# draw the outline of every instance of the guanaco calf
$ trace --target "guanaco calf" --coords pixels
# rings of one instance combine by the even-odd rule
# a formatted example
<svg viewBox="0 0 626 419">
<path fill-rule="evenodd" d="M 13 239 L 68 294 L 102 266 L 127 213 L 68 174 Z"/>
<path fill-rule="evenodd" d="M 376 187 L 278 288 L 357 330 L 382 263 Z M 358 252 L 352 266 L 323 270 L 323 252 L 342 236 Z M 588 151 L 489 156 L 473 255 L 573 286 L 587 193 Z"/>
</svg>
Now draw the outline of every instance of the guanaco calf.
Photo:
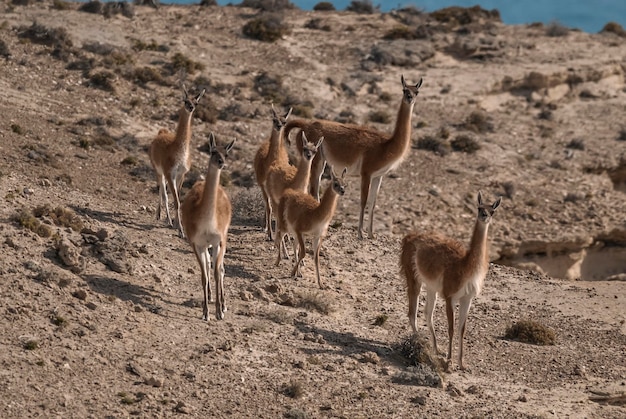
<svg viewBox="0 0 626 419">
<path fill-rule="evenodd" d="M 315 144 L 309 143 L 304 132 L 300 136 L 301 156 L 296 167 L 290 165 L 288 161 L 276 160 L 270 167 L 266 181 L 266 188 L 273 208 L 278 208 L 279 203 L 285 191 L 289 189 L 305 192 L 307 191 L 310 176 L 311 164 L 324 139 L 321 136 Z M 289 258 L 283 239 L 280 243 L 286 257 Z"/>
<path fill-rule="evenodd" d="M 418 299 L 422 285 L 426 288 L 426 304 L 425 308 L 426 320 L 434 350 L 437 352 L 437 343 L 433 323 L 433 314 L 438 294 L 445 298 L 449 340 L 447 359 L 449 367 L 452 356 L 452 346 L 454 331 L 454 308 L 459 302 L 458 343 L 458 364 L 461 369 L 465 369 L 463 361 L 463 340 L 466 322 L 471 304 L 473 298 L 481 292 L 489 266 L 488 245 L 488 227 L 494 213 L 501 203 L 501 196 L 491 205 L 483 204 L 482 195 L 478 192 L 478 212 L 469 247 L 465 247 L 462 243 L 437 233 L 410 233 L 403 238 L 400 262 L 401 272 L 406 279 L 409 304 L 408 316 L 413 332 L 417 332 Z"/>
<path fill-rule="evenodd" d="M 272 104 L 271 110 L 272 120 L 272 130 L 269 139 L 261 144 L 255 156 L 254 163 L 254 169 L 257 181 L 262 193 L 265 205 L 265 230 L 268 234 L 270 241 L 273 241 L 272 212 L 272 208 L 269 195 L 266 188 L 266 182 L 271 165 L 275 162 L 280 162 L 281 165 L 288 165 L 289 157 L 284 145 L 284 127 L 292 111 L 292 108 L 283 116 L 278 115 Z"/>
<path fill-rule="evenodd" d="M 330 166 L 331 181 L 319 202 L 309 194 L 300 190 L 287 189 L 281 199 L 277 211 L 277 224 L 276 245 L 278 249 L 284 235 L 288 233 L 296 237 L 298 244 L 297 248 L 294 240 L 294 254 L 295 264 L 291 274 L 294 278 L 301 275 L 300 266 L 306 254 L 304 235 L 311 236 L 313 244 L 317 280 L 319 287 L 323 289 L 319 269 L 319 256 L 322 240 L 325 235 L 336 208 L 338 196 L 343 196 L 345 192 L 345 176 L 347 169 L 343 170 L 341 178 L 337 177 Z M 281 261 L 280 250 L 276 262 L 277 267 Z"/>
<path fill-rule="evenodd" d="M 327 162 L 334 167 L 348 167 L 350 173 L 358 173 L 361 178 L 360 213 L 358 231 L 358 238 L 363 238 L 362 233 L 366 206 L 369 214 L 369 222 L 368 233 L 369 237 L 373 238 L 373 228 L 374 210 L 378 193 L 380 188 L 383 176 L 398 166 L 406 156 L 410 147 L 411 127 L 411 120 L 415 101 L 422 83 L 422 79 L 415 85 L 407 85 L 402 75 L 401 80 L 403 95 L 399 109 L 394 131 L 391 135 L 377 131 L 371 128 L 352 124 L 343 124 L 326 120 L 311 120 L 297 119 L 288 122 L 285 127 L 286 139 L 293 128 L 299 128 L 306 133 L 309 138 L 314 138 L 314 135 L 324 136 L 325 140 L 323 147 L 324 155 Z M 319 155 L 313 164 L 310 187 L 311 194 L 317 198 L 319 197 L 319 185 L 324 166 L 324 162 Z"/>
<path fill-rule="evenodd" d="M 209 141 L 209 150 L 210 158 L 205 180 L 196 182 L 186 196 L 181 207 L 182 223 L 185 232 L 200 266 L 203 292 L 203 320 L 208 320 L 208 302 L 212 300 L 210 280 L 212 266 L 216 286 L 215 315 L 218 320 L 223 319 L 226 308 L 224 298 L 224 259 L 227 243 L 227 234 L 231 220 L 231 203 L 225 191 L 220 185 L 220 174 L 225 165 L 226 159 L 234 144 L 235 139 L 222 148 L 217 146 L 214 134 L 210 132 Z"/>
<path fill-rule="evenodd" d="M 185 237 L 180 221 L 180 191 L 185 175 L 189 170 L 191 166 L 190 154 L 191 126 L 192 115 L 201 98 L 205 94 L 205 89 L 195 97 L 190 99 L 187 90 L 183 84 L 183 104 L 179 112 L 179 117 L 176 132 L 172 133 L 165 128 L 161 129 L 151 143 L 149 153 L 152 166 L 156 172 L 159 189 L 159 203 L 157 207 L 157 220 L 160 220 L 162 207 L 165 207 L 169 226 L 173 225 L 169 207 L 166 182 L 173 194 L 177 216 L 176 225 L 180 236 Z"/>
</svg>

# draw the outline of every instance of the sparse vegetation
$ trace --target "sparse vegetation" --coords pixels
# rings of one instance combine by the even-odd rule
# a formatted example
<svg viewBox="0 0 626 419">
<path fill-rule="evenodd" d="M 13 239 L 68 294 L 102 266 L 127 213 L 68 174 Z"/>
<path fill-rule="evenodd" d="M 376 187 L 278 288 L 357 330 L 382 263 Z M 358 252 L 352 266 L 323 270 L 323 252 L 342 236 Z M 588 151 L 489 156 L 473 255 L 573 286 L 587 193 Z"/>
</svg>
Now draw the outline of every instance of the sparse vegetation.
<svg viewBox="0 0 626 419">
<path fill-rule="evenodd" d="M 29 350 L 34 350 L 39 348 L 39 343 L 37 340 L 33 339 L 29 339 L 24 342 L 24 349 Z"/>
<path fill-rule="evenodd" d="M 13 123 L 10 127 L 12 131 L 13 132 L 19 135 L 23 135 L 25 133 L 22 127 L 18 124 Z"/>
<path fill-rule="evenodd" d="M 368 117 L 369 121 L 377 123 L 387 124 L 391 121 L 391 117 L 387 112 L 383 111 L 374 111 L 370 113 Z"/>
<path fill-rule="evenodd" d="M 11 55 L 9 48 L 5 41 L 2 39 L 0 39 L 0 57 L 9 58 Z"/>
<path fill-rule="evenodd" d="M 56 10 L 67 10 L 71 9 L 71 3 L 67 2 L 63 0 L 53 0 L 52 4 L 52 8 Z"/>
<path fill-rule="evenodd" d="M 103 70 L 92 74 L 88 77 L 87 86 L 92 86 L 99 89 L 110 92 L 115 92 L 114 82 L 116 78 L 115 74 L 107 70 Z"/>
<path fill-rule="evenodd" d="M 288 383 L 287 383 L 282 386 L 282 393 L 287 396 L 295 399 L 300 398 L 305 394 L 304 386 L 301 381 L 293 379 Z"/>
<path fill-rule="evenodd" d="M 428 135 L 417 140 L 414 148 L 430 151 L 441 156 L 446 156 L 450 152 L 448 144 L 441 140 L 432 136 Z"/>
<path fill-rule="evenodd" d="M 479 143 L 472 137 L 468 135 L 461 134 L 451 141 L 450 145 L 451 145 L 453 151 L 462 152 L 472 154 L 479 150 L 481 147 Z"/>
<path fill-rule="evenodd" d="M 16 213 L 12 216 L 12 221 L 17 222 L 20 226 L 29 230 L 35 233 L 41 237 L 47 238 L 53 236 L 53 231 L 51 227 L 47 225 L 41 223 L 41 221 L 36 218 L 31 211 L 25 208 L 22 208 Z"/>
<path fill-rule="evenodd" d="M 318 18 L 313 18 L 306 22 L 304 26 L 305 28 L 317 30 L 331 31 L 332 29 L 330 25 L 325 23 L 324 19 Z"/>
<path fill-rule="evenodd" d="M 375 319 L 373 323 L 373 325 L 378 326 L 382 326 L 386 323 L 388 319 L 388 315 L 386 314 L 379 314 Z"/>
<path fill-rule="evenodd" d="M 332 11 L 336 10 L 335 6 L 330 2 L 323 1 L 316 4 L 313 8 L 314 11 Z"/>
<path fill-rule="evenodd" d="M 617 35 L 621 37 L 626 37 L 626 31 L 619 23 L 615 22 L 608 22 L 602 29 L 599 33 L 612 33 Z"/>
<path fill-rule="evenodd" d="M 237 5 L 240 7 L 247 7 L 267 12 L 275 12 L 280 11 L 286 9 L 291 9 L 296 7 L 288 0 L 244 0 Z"/>
<path fill-rule="evenodd" d="M 137 39 L 132 39 L 132 49 L 136 51 L 152 51 L 163 52 L 167 53 L 170 49 L 168 45 L 162 44 L 158 44 L 154 39 L 147 43 L 141 40 Z"/>
<path fill-rule="evenodd" d="M 626 128 L 621 130 L 617 138 L 617 141 L 626 141 Z"/>
<path fill-rule="evenodd" d="M 265 42 L 274 42 L 286 35 L 290 32 L 289 27 L 285 24 L 282 16 L 276 13 L 267 13 L 248 22 L 243 26 L 243 34 L 250 38 Z"/>
<path fill-rule="evenodd" d="M 53 209 L 49 204 L 36 206 L 33 210 L 33 215 L 38 218 L 48 217 L 53 221 L 55 225 L 66 227 L 78 232 L 79 232 L 84 228 L 84 224 L 78 215 L 73 211 L 69 209 L 61 207 L 57 207 Z"/>
<path fill-rule="evenodd" d="M 60 315 L 55 313 L 51 317 L 51 322 L 55 325 L 59 327 L 63 327 L 67 325 L 68 323 L 67 319 Z"/>
<path fill-rule="evenodd" d="M 515 192 L 515 185 L 513 182 L 509 181 L 504 181 L 501 185 L 504 191 L 504 196 L 507 198 L 512 200 L 514 196 Z"/>
<path fill-rule="evenodd" d="M 78 9 L 80 11 L 88 13 L 97 14 L 101 14 L 104 6 L 103 3 L 98 0 L 92 0 L 82 4 Z"/>
<path fill-rule="evenodd" d="M 172 57 L 170 65 L 170 70 L 172 75 L 179 73 L 181 70 L 187 74 L 194 74 L 198 71 L 202 71 L 205 67 L 203 63 L 196 62 L 187 57 L 183 53 L 178 52 Z"/>
<path fill-rule="evenodd" d="M 306 292 L 299 294 L 298 298 L 297 306 L 303 308 L 310 310 L 314 310 L 322 314 L 328 315 L 334 311 L 334 309 L 330 301 L 325 296 L 319 293 Z"/>
<path fill-rule="evenodd" d="M 383 39 L 392 40 L 398 39 L 413 40 L 417 38 L 415 31 L 404 25 L 398 25 L 388 31 L 383 35 Z"/>
<path fill-rule="evenodd" d="M 53 48 L 51 55 L 56 58 L 64 60 L 67 60 L 72 50 L 73 44 L 67 30 L 63 27 L 55 28 L 49 28 L 35 22 L 30 26 L 22 26 L 18 28 L 18 37 L 22 39 L 28 39 L 33 43 L 48 46 Z"/>
<path fill-rule="evenodd" d="M 354 12 L 360 14 L 372 14 L 380 9 L 378 6 L 374 7 L 371 0 L 353 0 L 344 10 Z"/>
<path fill-rule="evenodd" d="M 487 115 L 487 114 L 481 111 L 473 111 L 466 119 L 461 125 L 461 127 L 467 130 L 477 133 L 481 133 L 492 132 L 494 128 L 491 119 Z"/>
<path fill-rule="evenodd" d="M 546 35 L 550 37 L 561 37 L 566 36 L 569 34 L 570 30 L 569 28 L 561 24 L 560 22 L 556 21 L 552 21 L 547 25 L 546 30 Z"/>
<path fill-rule="evenodd" d="M 555 332 L 546 326 L 534 320 L 521 320 L 508 327 L 504 337 L 507 339 L 527 343 L 539 345 L 554 345 L 556 341 L 556 337 Z"/>
</svg>

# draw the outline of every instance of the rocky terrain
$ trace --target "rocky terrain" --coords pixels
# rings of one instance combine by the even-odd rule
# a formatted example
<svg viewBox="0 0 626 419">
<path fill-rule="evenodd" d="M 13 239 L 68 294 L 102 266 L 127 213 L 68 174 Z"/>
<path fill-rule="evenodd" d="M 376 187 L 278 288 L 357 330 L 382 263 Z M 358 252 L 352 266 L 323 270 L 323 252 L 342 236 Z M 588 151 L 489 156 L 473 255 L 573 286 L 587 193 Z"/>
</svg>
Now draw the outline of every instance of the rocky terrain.
<svg viewBox="0 0 626 419">
<path fill-rule="evenodd" d="M 620 418 L 626 416 L 626 122 L 626 37 L 614 25 L 599 34 L 583 33 L 557 25 L 503 26 L 497 14 L 479 9 L 453 9 L 427 14 L 409 8 L 384 14 L 288 9 L 270 13 L 247 7 L 92 5 L 55 2 L 0 2 L 0 308 L 0 416 L 4 418 L 43 417 L 164 417 L 177 416 L 318 418 L 425 417 Z M 378 198 L 373 239 L 358 240 L 359 180 L 351 177 L 321 250 L 321 272 L 328 289 L 319 290 L 310 253 L 299 280 L 289 278 L 291 260 L 274 267 L 276 250 L 263 231 L 263 206 L 252 168 L 254 153 L 271 132 L 270 103 L 279 109 L 294 108 L 294 117 L 314 117 L 368 125 L 392 133 L 401 97 L 401 74 L 410 84 L 424 78 L 412 117 L 412 146 L 406 161 L 384 178 Z M 410 230 L 436 230 L 467 242 L 476 216 L 476 196 L 479 189 L 488 201 L 504 197 L 490 228 L 491 265 L 483 293 L 475 299 L 468 320 L 465 343 L 467 371 L 439 369 L 443 353 L 430 364 L 418 363 L 412 355 L 405 286 L 397 268 L 401 238 Z M 193 92 L 206 89 L 192 123 L 192 168 L 183 187 L 183 195 L 206 170 L 208 134 L 214 132 L 219 142 L 237 141 L 221 179 L 234 205 L 226 259 L 226 320 L 201 321 L 200 271 L 189 244 L 155 214 L 159 196 L 146 149 L 160 128 L 175 129 L 183 83 Z M 504 338 L 509 327 L 522 320 L 532 320 L 555 332 L 554 345 L 534 345 Z M 256 20 L 278 30 L 277 40 L 265 43 L 248 32 Z M 434 318 L 441 349 L 448 343 L 445 311 L 440 303 Z M 421 314 L 418 322 L 424 339 L 428 334 Z"/>
</svg>

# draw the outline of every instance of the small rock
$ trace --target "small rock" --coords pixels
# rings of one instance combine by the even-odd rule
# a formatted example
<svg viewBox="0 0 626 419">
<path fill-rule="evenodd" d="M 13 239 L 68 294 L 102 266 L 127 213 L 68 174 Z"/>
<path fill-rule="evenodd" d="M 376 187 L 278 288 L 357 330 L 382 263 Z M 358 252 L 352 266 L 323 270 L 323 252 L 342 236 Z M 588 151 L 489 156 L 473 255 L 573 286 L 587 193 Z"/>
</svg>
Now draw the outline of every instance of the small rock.
<svg viewBox="0 0 626 419">
<path fill-rule="evenodd" d="M 49 179 L 45 178 L 41 180 L 42 186 L 47 187 L 51 187 L 52 185 L 51 181 Z"/>
<path fill-rule="evenodd" d="M 127 371 L 139 377 L 141 377 L 145 376 L 145 372 L 144 369 L 133 361 L 130 361 L 127 366 Z"/>
<path fill-rule="evenodd" d="M 76 247 L 73 243 L 66 238 L 63 238 L 59 243 L 57 247 L 57 252 L 59 257 L 66 266 L 71 267 L 75 267 L 80 266 L 81 260 L 80 249 Z"/>
<path fill-rule="evenodd" d="M 150 386 L 159 388 L 163 386 L 165 380 L 157 378 L 153 376 L 152 376 L 145 380 L 145 384 Z"/>
<path fill-rule="evenodd" d="M 192 413 L 191 412 L 190 408 L 183 402 L 181 401 L 180 400 L 174 408 L 175 411 L 179 413 L 188 414 Z"/>
<path fill-rule="evenodd" d="M 378 355 L 374 352 L 370 351 L 363 354 L 362 355 L 360 360 L 365 363 L 378 364 L 380 363 L 380 359 Z"/>
<path fill-rule="evenodd" d="M 94 310 L 98 307 L 97 306 L 95 303 L 91 302 L 90 302 L 85 305 L 88 309 Z"/>
<path fill-rule="evenodd" d="M 27 196 L 34 194 L 34 190 L 30 188 L 24 188 L 23 191 L 24 195 Z"/>
<path fill-rule="evenodd" d="M 240 293 L 240 299 L 243 301 L 250 301 L 254 298 L 253 297 L 252 293 L 246 290 L 242 290 Z"/>
<path fill-rule="evenodd" d="M 106 240 L 109 236 L 110 238 L 110 234 L 106 229 L 102 228 L 96 232 L 96 236 L 102 241 Z"/>
<path fill-rule="evenodd" d="M 517 401 L 523 402 L 527 402 L 528 401 L 526 396 L 524 395 L 522 395 L 518 397 Z"/>
</svg>

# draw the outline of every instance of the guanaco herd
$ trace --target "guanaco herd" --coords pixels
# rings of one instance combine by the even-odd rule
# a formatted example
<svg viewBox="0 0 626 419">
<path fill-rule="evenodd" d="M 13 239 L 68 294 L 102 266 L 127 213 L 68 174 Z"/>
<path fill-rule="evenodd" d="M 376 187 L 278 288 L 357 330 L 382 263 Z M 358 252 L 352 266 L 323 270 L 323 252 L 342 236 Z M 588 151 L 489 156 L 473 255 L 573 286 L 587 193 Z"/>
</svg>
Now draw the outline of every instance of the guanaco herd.
<svg viewBox="0 0 626 419">
<path fill-rule="evenodd" d="M 410 148 L 412 112 L 423 80 L 409 86 L 402 75 L 401 82 L 403 94 L 394 131 L 389 135 L 368 127 L 325 120 L 290 119 L 291 109 L 282 116 L 271 106 L 272 128 L 269 138 L 260 145 L 254 160 L 254 170 L 265 204 L 264 227 L 270 241 L 274 241 L 277 253 L 276 267 L 283 257 L 289 258 L 285 240 L 288 235 L 293 236 L 294 264 L 291 277 L 301 276 L 300 267 L 305 256 L 305 236 L 312 240 L 318 287 L 323 288 L 319 270 L 319 256 L 321 244 L 336 209 L 338 197 L 344 195 L 346 174 L 359 175 L 361 180 L 358 237 L 362 239 L 365 213 L 369 213 L 368 237 L 373 238 L 374 208 L 383 177 L 402 163 Z M 231 220 L 231 203 L 226 192 L 220 185 L 220 175 L 235 141 L 219 146 L 213 133 L 209 135 L 209 161 L 205 179 L 195 183 L 181 204 L 180 192 L 184 177 L 190 168 L 191 117 L 205 91 L 191 98 L 183 84 L 183 105 L 180 110 L 176 133 L 161 129 L 152 141 L 149 153 L 159 186 L 159 200 L 156 215 L 159 220 L 164 206 L 169 225 L 176 227 L 180 236 L 188 240 L 200 266 L 203 292 L 203 320 L 209 320 L 208 305 L 214 299 L 216 319 L 223 319 L 226 309 L 224 298 L 224 257 L 227 245 L 227 235 Z M 463 340 L 467 318 L 472 300 L 482 289 L 489 265 L 487 232 L 492 216 L 501 203 L 501 197 L 491 204 L 485 204 L 479 191 L 477 202 L 477 216 L 469 246 L 437 233 L 412 232 L 403 237 L 400 255 L 400 271 L 406 280 L 409 306 L 408 316 L 412 330 L 417 333 L 418 300 L 422 286 L 426 289 L 426 320 L 433 348 L 437 353 L 437 343 L 432 321 L 438 294 L 445 299 L 449 338 L 447 362 L 450 367 L 454 332 L 454 308 L 459 303 L 458 340 L 458 366 L 463 369 Z M 299 160 L 296 166 L 290 164 L 287 147 L 291 130 L 297 130 L 296 138 Z M 321 178 L 326 164 L 329 168 L 330 182 L 320 198 L 319 194 Z M 177 218 L 173 223 L 168 207 L 167 185 L 173 194 Z M 211 273 L 215 282 L 215 296 L 211 295 Z"/>
</svg>

